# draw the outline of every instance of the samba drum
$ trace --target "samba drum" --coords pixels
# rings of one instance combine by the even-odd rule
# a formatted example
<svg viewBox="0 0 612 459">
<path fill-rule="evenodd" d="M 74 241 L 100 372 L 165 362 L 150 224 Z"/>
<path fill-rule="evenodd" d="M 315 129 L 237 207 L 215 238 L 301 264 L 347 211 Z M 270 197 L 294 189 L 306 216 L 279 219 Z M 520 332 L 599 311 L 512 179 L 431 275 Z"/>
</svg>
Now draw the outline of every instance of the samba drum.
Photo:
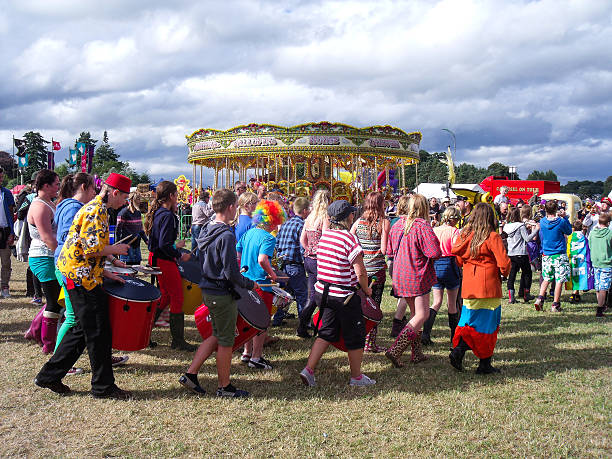
<svg viewBox="0 0 612 459">
<path fill-rule="evenodd" d="M 136 274 L 136 270 L 130 267 L 128 267 L 124 268 L 115 266 L 111 263 L 110 262 L 106 262 L 104 268 L 107 271 L 117 274 L 131 275 L 135 275 Z"/>
<path fill-rule="evenodd" d="M 155 306 L 160 298 L 160 291 L 150 283 L 137 278 L 124 275 L 119 275 L 125 280 L 125 284 L 105 278 L 103 282 L 103 288 L 108 295 L 110 321 L 112 332 L 112 347 L 117 350 L 126 351 L 134 351 L 146 348 L 149 344 L 155 310 Z"/>
<path fill-rule="evenodd" d="M 254 337 L 267 329 L 270 323 L 270 315 L 266 306 L 263 300 L 257 292 L 239 287 L 235 287 L 236 291 L 240 294 L 241 298 L 237 302 L 237 308 L 238 312 L 236 324 L 235 338 L 233 346 L 234 351 L 239 348 Z M 200 334 L 204 340 L 212 335 L 212 323 L 207 305 L 203 304 L 197 308 L 194 314 L 196 325 Z"/>
<path fill-rule="evenodd" d="M 366 296 L 360 289 L 356 293 L 361 299 L 362 314 L 364 318 L 366 335 L 382 320 L 383 315 L 381 310 L 371 298 Z M 338 341 L 330 343 L 338 349 L 343 351 L 347 351 L 342 334 L 340 334 L 340 338 Z M 321 323 L 319 323 L 319 317 L 320 309 L 313 316 L 312 320 L 315 327 L 318 325 L 318 329 L 320 329 Z"/>
<path fill-rule="evenodd" d="M 201 269 L 198 261 L 193 259 L 193 254 L 191 259 L 188 261 L 178 261 L 178 269 L 182 279 L 183 301 L 183 312 L 188 315 L 193 315 L 195 311 L 202 302 L 202 294 L 201 289 L 198 285 L 202 276 Z"/>
<path fill-rule="evenodd" d="M 271 286 L 274 294 L 273 305 L 276 310 L 287 310 L 294 298 L 291 294 L 284 290 L 275 286 Z"/>
</svg>

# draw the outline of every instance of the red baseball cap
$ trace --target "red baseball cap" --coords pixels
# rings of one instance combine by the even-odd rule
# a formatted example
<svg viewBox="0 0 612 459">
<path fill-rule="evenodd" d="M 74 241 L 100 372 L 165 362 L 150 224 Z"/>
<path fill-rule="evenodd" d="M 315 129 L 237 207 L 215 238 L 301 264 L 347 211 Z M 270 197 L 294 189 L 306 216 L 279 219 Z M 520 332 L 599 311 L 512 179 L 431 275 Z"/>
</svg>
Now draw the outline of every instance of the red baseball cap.
<svg viewBox="0 0 612 459">
<path fill-rule="evenodd" d="M 130 192 L 131 183 L 131 179 L 123 175 L 116 173 L 111 173 L 104 183 L 122 192 L 126 193 Z"/>
</svg>

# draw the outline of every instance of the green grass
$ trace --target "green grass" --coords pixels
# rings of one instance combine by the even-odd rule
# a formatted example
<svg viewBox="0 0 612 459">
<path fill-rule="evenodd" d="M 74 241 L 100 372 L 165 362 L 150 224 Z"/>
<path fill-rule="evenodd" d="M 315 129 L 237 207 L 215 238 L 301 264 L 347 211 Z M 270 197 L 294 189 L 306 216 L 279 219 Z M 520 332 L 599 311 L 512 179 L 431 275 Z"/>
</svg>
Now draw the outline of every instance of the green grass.
<svg viewBox="0 0 612 459">
<path fill-rule="evenodd" d="M 249 400 L 220 400 L 209 396 L 198 398 L 185 391 L 176 381 L 190 362 L 191 354 L 170 350 L 168 329 L 154 329 L 154 338 L 161 343 L 157 349 L 131 353 L 128 365 L 114 371 L 118 386 L 133 392 L 137 399 L 127 402 L 93 399 L 89 394 L 90 373 L 64 378 L 76 394 L 63 398 L 33 385 L 32 380 L 46 359 L 38 347 L 27 343 L 22 337 L 37 309 L 24 299 L 24 264 L 15 262 L 11 300 L 0 300 L 0 351 L 3 357 L 0 375 L 0 454 L 4 456 L 247 456 L 373 456 L 464 457 L 571 456 L 610 457 L 611 337 L 609 319 L 595 320 L 593 293 L 584 294 L 582 305 L 563 304 L 565 313 L 536 312 L 531 305 L 505 305 L 494 362 L 504 373 L 486 377 L 473 374 L 478 360 L 468 352 L 465 373 L 457 373 L 448 364 L 448 328 L 444 307 L 439 315 L 432 335 L 436 344 L 427 350 L 430 361 L 395 370 L 382 355 L 365 355 L 363 371 L 378 381 L 378 385 L 364 389 L 349 388 L 347 355 L 335 350 L 327 352 L 317 369 L 317 388 L 303 388 L 297 375 L 305 363 L 310 344 L 293 336 L 294 320 L 285 327 L 272 329 L 283 340 L 266 351 L 276 368 L 263 374 L 240 365 L 237 353 L 232 368 L 234 384 L 253 393 Z M 394 305 L 386 295 L 379 344 L 390 344 L 389 329 Z M 209 394 L 217 387 L 214 359 L 205 364 L 199 377 Z M 192 318 L 188 318 L 188 338 L 194 343 L 198 337 Z M 77 364 L 88 370 L 90 365 L 85 354 Z"/>
</svg>

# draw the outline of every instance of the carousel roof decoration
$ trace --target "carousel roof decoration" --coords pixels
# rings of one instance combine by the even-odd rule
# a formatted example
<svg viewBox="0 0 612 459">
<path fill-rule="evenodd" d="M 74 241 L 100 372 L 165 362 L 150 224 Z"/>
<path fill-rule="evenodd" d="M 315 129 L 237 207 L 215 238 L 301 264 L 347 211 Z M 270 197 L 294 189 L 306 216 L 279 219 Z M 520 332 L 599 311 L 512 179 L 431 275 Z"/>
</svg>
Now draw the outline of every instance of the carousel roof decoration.
<svg viewBox="0 0 612 459">
<path fill-rule="evenodd" d="M 257 179 L 286 193 L 307 195 L 322 187 L 328 188 L 335 197 L 350 197 L 360 187 L 362 195 L 372 183 L 378 190 L 378 174 L 384 170 L 389 184 L 389 170 L 418 163 L 420 144 L 422 136 L 420 132 L 407 133 L 398 128 L 390 126 L 374 126 L 359 128 L 344 124 L 323 122 L 286 127 L 268 124 L 250 124 L 235 127 L 225 131 L 213 129 L 200 129 L 187 136 L 188 160 L 194 167 L 194 183 L 196 179 L 196 166 L 213 168 L 215 172 L 215 189 L 218 185 L 220 173 L 222 186 L 227 186 L 236 179 L 246 180 L 249 169 Z M 352 174 L 349 183 L 340 179 L 340 172 Z M 200 187 L 202 182 L 202 173 L 200 169 Z"/>
</svg>

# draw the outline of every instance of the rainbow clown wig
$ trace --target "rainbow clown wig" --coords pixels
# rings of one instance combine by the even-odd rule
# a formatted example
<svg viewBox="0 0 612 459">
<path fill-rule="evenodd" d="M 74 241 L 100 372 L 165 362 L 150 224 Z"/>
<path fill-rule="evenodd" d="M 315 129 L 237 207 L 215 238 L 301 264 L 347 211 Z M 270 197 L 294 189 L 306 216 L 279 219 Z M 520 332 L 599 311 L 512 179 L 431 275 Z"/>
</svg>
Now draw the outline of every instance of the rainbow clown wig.
<svg viewBox="0 0 612 459">
<path fill-rule="evenodd" d="M 261 200 L 257 205 L 252 215 L 252 222 L 254 226 L 263 227 L 269 231 L 273 231 L 286 220 L 287 216 L 280 203 L 276 201 L 266 200 Z"/>
</svg>

